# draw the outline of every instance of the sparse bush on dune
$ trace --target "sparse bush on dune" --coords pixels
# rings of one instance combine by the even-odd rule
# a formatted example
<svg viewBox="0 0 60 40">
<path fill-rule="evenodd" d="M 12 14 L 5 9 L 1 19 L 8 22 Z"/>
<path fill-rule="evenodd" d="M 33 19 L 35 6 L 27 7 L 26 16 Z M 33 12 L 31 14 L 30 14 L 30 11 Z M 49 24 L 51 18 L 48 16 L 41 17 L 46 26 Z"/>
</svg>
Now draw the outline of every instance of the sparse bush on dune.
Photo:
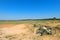
<svg viewBox="0 0 60 40">
<path fill-rule="evenodd" d="M 32 26 L 37 27 L 37 25 L 35 24 Z"/>
<path fill-rule="evenodd" d="M 55 28 L 60 30 L 60 25 L 57 25 Z"/>
</svg>

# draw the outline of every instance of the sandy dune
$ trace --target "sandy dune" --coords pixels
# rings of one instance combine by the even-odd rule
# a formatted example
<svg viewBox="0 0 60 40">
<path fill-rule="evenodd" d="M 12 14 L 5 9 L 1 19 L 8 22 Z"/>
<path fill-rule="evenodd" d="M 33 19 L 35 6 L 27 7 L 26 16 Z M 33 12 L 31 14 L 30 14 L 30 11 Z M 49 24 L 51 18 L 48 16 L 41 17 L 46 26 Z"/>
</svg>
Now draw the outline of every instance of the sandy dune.
<svg viewBox="0 0 60 40">
<path fill-rule="evenodd" d="M 12 40 L 60 40 L 60 36 L 56 36 L 59 34 L 57 32 L 57 34 L 53 36 L 54 35 L 46 35 L 42 36 L 38 35 L 33 32 L 32 32 L 32 25 L 30 24 L 16 24 L 18 25 L 14 25 L 10 27 L 6 27 L 0 28 L 0 31 L 1 29 L 4 34 L 2 35 L 0 35 L 1 38 L 2 36 L 2 40 L 10 40 L 6 38 L 4 38 L 4 36 L 8 36 L 8 35 L 16 37 L 11 39 Z M 33 29 L 34 30 L 36 31 L 36 27 L 35 29 Z"/>
</svg>

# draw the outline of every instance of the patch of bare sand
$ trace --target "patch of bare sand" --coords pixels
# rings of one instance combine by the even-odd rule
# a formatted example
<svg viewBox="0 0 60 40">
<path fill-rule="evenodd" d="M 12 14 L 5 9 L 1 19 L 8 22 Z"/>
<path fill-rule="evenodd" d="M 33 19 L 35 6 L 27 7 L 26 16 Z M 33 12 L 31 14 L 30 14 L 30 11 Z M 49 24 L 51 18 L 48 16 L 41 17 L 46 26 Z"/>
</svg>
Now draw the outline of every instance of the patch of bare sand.
<svg viewBox="0 0 60 40">
<path fill-rule="evenodd" d="M 1 29 L 3 30 L 5 34 L 16 34 L 25 33 L 29 33 L 30 31 L 28 27 L 30 27 L 25 24 L 19 24 L 14 26 L 7 28 L 9 27 L 3 28 Z"/>
</svg>

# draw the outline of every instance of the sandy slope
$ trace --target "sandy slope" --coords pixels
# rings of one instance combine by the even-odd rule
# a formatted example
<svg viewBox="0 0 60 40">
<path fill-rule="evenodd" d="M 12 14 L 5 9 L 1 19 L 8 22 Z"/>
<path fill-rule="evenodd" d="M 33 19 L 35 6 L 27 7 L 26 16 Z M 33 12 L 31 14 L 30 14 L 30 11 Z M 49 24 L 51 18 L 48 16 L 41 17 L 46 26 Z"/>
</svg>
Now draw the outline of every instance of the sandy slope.
<svg viewBox="0 0 60 40">
<path fill-rule="evenodd" d="M 2 39 L 5 40 L 10 40 L 6 38 L 3 37 L 6 36 L 11 35 L 15 37 L 17 39 L 12 38 L 12 40 L 60 40 L 60 35 L 58 38 L 57 34 L 58 36 L 58 32 L 55 36 L 51 35 L 46 35 L 42 36 L 38 35 L 31 31 L 32 29 L 31 25 L 32 26 L 31 24 L 19 24 L 17 25 L 13 25 L 15 26 L 1 28 L 1 29 L 4 34 L 2 35 L 0 35 L 0 37 L 3 36 Z M 35 30 L 35 29 L 34 28 L 34 30 Z"/>
<path fill-rule="evenodd" d="M 26 33 L 27 31 L 27 34 L 29 30 L 28 27 L 24 24 L 18 24 L 20 25 L 16 25 L 8 28 L 9 27 L 3 28 L 2 29 L 5 33 L 6 34 L 15 34 Z"/>
</svg>

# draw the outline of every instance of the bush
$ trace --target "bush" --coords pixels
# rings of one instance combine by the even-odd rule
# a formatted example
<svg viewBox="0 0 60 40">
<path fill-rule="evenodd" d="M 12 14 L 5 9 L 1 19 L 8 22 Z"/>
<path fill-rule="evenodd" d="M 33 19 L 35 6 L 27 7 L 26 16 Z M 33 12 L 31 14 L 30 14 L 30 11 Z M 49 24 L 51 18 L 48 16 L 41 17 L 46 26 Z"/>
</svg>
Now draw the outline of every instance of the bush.
<svg viewBox="0 0 60 40">
<path fill-rule="evenodd" d="M 60 25 L 57 25 L 55 28 L 60 30 Z"/>
<path fill-rule="evenodd" d="M 37 27 L 36 23 L 35 25 L 34 23 L 34 27 Z"/>
</svg>

